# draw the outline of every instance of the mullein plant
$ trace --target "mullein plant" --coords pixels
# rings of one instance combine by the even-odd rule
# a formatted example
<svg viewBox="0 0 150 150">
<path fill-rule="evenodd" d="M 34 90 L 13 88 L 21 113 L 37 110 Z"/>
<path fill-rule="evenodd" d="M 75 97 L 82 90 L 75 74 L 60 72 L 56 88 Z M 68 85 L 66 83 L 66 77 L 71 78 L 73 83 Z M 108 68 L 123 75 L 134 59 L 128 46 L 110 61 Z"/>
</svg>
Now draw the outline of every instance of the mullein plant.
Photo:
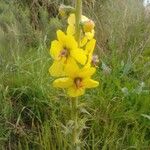
<svg viewBox="0 0 150 150">
<path fill-rule="evenodd" d="M 78 103 L 78 97 L 85 94 L 85 90 L 90 88 L 94 88 L 98 86 L 100 82 L 91 79 L 92 75 L 95 73 L 98 61 L 98 56 L 93 54 L 96 42 L 94 38 L 95 30 L 94 32 L 95 22 L 90 19 L 82 15 L 82 0 L 76 0 L 75 8 L 70 6 L 60 5 L 59 12 L 62 17 L 68 17 L 67 22 L 68 26 L 65 32 L 58 30 L 57 33 L 57 39 L 51 42 L 50 54 L 54 61 L 52 65 L 49 70 L 51 76 L 58 78 L 53 82 L 53 86 L 57 88 L 61 88 L 65 89 L 69 97 L 71 97 L 72 109 L 71 107 L 72 113 L 72 119 L 74 123 L 72 135 L 73 139 L 73 143 L 74 149 L 80 149 L 78 127 L 78 109 L 77 111 Z"/>
</svg>

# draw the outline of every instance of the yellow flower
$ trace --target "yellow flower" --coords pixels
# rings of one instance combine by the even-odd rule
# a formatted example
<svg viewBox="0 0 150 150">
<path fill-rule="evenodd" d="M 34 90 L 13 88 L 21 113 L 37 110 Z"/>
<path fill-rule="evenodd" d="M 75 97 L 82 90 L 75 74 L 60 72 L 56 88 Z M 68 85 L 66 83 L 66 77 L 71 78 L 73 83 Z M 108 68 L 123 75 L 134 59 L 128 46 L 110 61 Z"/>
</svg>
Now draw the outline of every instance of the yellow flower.
<svg viewBox="0 0 150 150">
<path fill-rule="evenodd" d="M 69 18 L 68 19 L 68 24 L 69 24 L 67 28 L 67 34 L 70 35 L 74 35 L 75 33 L 75 14 L 70 14 Z M 87 40 L 91 40 L 94 36 L 95 32 L 93 28 L 91 31 L 90 29 L 90 33 L 88 30 L 82 30 L 84 31 L 83 34 L 80 45 L 82 47 L 89 41 Z M 92 22 L 89 20 L 91 19 L 89 19 L 85 16 L 82 15 L 81 22 L 86 23 Z M 88 32 L 85 32 L 86 31 Z"/>
<path fill-rule="evenodd" d="M 52 66 L 50 67 L 49 71 L 52 76 L 63 76 L 64 74 L 64 70 L 67 69 L 68 64 L 73 65 L 77 62 L 83 65 L 86 63 L 87 58 L 85 53 L 82 49 L 78 48 L 78 45 L 76 41 L 73 36 L 69 35 L 66 35 L 60 30 L 57 31 L 57 36 L 58 40 L 56 40 L 52 41 L 50 50 L 50 54 L 54 60 L 54 62 Z"/>
<path fill-rule="evenodd" d="M 81 69 L 77 66 L 77 64 L 73 65 L 69 65 L 67 71 L 66 69 L 68 76 L 68 77 L 56 79 L 53 83 L 54 88 L 55 87 L 62 88 L 66 88 L 67 90 L 68 95 L 71 97 L 77 97 L 83 95 L 85 93 L 85 89 L 88 88 L 93 88 L 98 86 L 99 84 L 100 83 L 96 81 L 91 79 L 91 77 L 94 73 L 95 72 L 95 68 L 89 67 L 90 68 L 85 68 L 85 67 Z"/>
</svg>

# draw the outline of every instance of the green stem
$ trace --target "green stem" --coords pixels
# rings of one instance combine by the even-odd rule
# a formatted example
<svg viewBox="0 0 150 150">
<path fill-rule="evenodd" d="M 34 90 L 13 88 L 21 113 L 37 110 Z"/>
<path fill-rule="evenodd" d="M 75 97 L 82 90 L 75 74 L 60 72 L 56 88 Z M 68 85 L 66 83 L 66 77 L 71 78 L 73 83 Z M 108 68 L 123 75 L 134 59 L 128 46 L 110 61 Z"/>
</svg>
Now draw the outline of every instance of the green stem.
<svg viewBox="0 0 150 150">
<path fill-rule="evenodd" d="M 80 150 L 79 143 L 78 128 L 78 108 L 77 110 L 78 104 L 78 97 L 74 99 L 72 99 L 72 118 L 74 122 L 73 135 L 72 139 L 73 137 L 72 141 L 73 139 L 73 150 Z"/>
<path fill-rule="evenodd" d="M 78 105 L 78 96 L 77 98 L 73 98 L 72 101 L 72 118 L 74 122 L 73 137 L 73 149 L 76 150 L 80 150 L 79 141 L 78 125 L 78 107 L 77 109 Z M 81 34 L 81 26 L 80 26 L 82 11 L 82 0 L 76 0 L 75 3 L 75 20 L 76 20 L 75 24 L 76 36 L 75 36 L 79 46 L 80 46 Z"/>
<path fill-rule="evenodd" d="M 78 42 L 79 45 L 81 38 L 81 24 L 80 26 L 82 11 L 82 0 L 76 0 L 75 8 L 76 8 L 75 18 L 76 20 L 75 25 L 76 35 L 76 39 Z"/>
</svg>

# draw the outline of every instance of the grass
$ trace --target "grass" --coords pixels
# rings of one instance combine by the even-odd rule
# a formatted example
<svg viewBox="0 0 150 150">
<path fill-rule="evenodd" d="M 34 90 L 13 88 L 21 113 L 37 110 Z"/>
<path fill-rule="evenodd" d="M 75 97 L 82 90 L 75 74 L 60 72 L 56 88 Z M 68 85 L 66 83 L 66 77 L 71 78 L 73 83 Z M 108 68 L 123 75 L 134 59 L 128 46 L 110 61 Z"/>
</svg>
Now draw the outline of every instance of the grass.
<svg viewBox="0 0 150 150">
<path fill-rule="evenodd" d="M 100 56 L 100 65 L 94 78 L 100 81 L 100 86 L 95 89 L 87 91 L 85 95 L 80 98 L 80 104 L 79 108 L 80 116 L 80 127 L 84 129 L 80 136 L 82 140 L 81 143 L 82 149 L 91 150 L 126 150 L 130 149 L 141 150 L 150 150 L 150 104 L 149 100 L 150 94 L 150 62 L 150 55 L 149 19 L 144 17 L 144 9 L 139 1 L 120 1 L 105 1 L 102 3 L 98 0 L 92 7 L 85 3 L 84 12 L 87 16 L 91 16 L 95 19 L 97 27 L 96 29 L 97 41 L 97 52 Z M 28 7 L 23 7 L 19 2 L 15 3 L 5 0 L 0 3 L 0 98 L 0 149 L 19 150 L 67 150 L 71 149 L 71 138 L 72 122 L 70 119 L 70 101 L 63 90 L 54 89 L 51 84 L 54 79 L 48 74 L 48 69 L 51 64 L 51 59 L 49 55 L 49 51 L 50 41 L 55 38 L 55 31 L 59 28 L 64 29 L 64 21 L 56 17 L 50 18 L 44 8 L 41 7 L 39 22 L 40 29 L 35 30 L 30 23 L 30 12 Z M 57 1 L 57 5 L 63 1 Z M 90 14 L 87 10 L 91 10 Z"/>
</svg>

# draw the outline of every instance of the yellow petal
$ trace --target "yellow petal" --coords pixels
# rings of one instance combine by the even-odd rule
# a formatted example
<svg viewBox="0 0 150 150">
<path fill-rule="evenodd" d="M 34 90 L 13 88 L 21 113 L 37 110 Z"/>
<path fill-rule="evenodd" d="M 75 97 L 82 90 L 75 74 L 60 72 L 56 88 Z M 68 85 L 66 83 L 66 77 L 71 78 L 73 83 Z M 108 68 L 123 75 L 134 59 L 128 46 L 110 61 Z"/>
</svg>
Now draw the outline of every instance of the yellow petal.
<svg viewBox="0 0 150 150">
<path fill-rule="evenodd" d="M 62 88 L 68 88 L 72 86 L 73 84 L 73 80 L 70 78 L 58 78 L 60 79 L 56 79 L 53 83 L 54 88 L 55 87 Z"/>
<path fill-rule="evenodd" d="M 65 74 L 63 70 L 64 66 L 60 61 L 54 61 L 54 62 L 50 68 L 49 67 L 49 72 L 51 75 L 52 76 L 56 76 L 56 77 L 60 76 L 64 76 Z"/>
<path fill-rule="evenodd" d="M 68 18 L 68 24 L 71 25 L 75 25 L 75 14 L 70 14 L 70 16 Z M 90 20 L 85 16 L 83 14 L 81 18 L 82 22 Z"/>
<path fill-rule="evenodd" d="M 73 58 L 69 57 L 67 60 L 67 64 L 65 65 L 65 69 L 64 70 L 68 76 L 74 78 L 77 74 L 79 72 L 79 68 L 76 62 Z"/>
<path fill-rule="evenodd" d="M 70 14 L 69 18 L 68 19 L 68 24 L 71 25 L 75 25 L 75 14 Z"/>
<path fill-rule="evenodd" d="M 64 34 L 65 33 L 60 30 L 59 31 L 58 29 L 57 34 L 58 41 L 62 43 L 63 44 L 64 43 L 66 39 L 66 35 Z"/>
<path fill-rule="evenodd" d="M 81 41 L 80 43 L 80 47 L 82 47 L 86 44 L 88 40 L 86 36 L 84 36 Z"/>
<path fill-rule="evenodd" d="M 86 63 L 87 59 L 87 58 L 85 53 L 86 52 L 81 49 L 73 49 L 72 51 L 71 49 L 70 55 L 76 59 L 80 64 L 84 65 Z"/>
<path fill-rule="evenodd" d="M 79 46 L 78 45 L 74 37 L 74 36 L 69 35 L 67 36 L 66 37 L 66 42 L 64 42 L 64 44 L 66 47 L 67 48 L 70 50 L 75 49 Z"/>
<path fill-rule="evenodd" d="M 84 87 L 87 88 L 94 88 L 98 86 L 99 84 L 100 83 L 96 81 L 91 79 L 86 79 L 82 81 Z"/>
<path fill-rule="evenodd" d="M 93 54 L 94 49 L 95 47 L 96 41 L 97 40 L 93 39 L 89 41 L 86 46 L 85 52 L 88 54 Z"/>
<path fill-rule="evenodd" d="M 51 55 L 53 59 L 59 59 L 59 57 L 60 53 L 63 48 L 61 44 L 61 43 L 56 40 L 54 41 L 52 41 L 50 51 L 50 55 Z"/>
<path fill-rule="evenodd" d="M 73 87 L 68 88 L 67 92 L 70 97 L 77 97 L 83 95 L 85 93 L 85 89 L 81 88 L 77 89 L 75 86 L 71 86 Z"/>
<path fill-rule="evenodd" d="M 92 56 L 93 55 L 89 54 L 88 57 L 87 63 L 86 63 L 85 67 L 88 68 L 91 66 Z"/>
<path fill-rule="evenodd" d="M 95 73 L 96 69 L 93 67 L 88 67 L 90 68 L 85 67 L 81 69 L 79 73 L 79 77 L 84 78 L 89 78 L 90 77 Z"/>
<path fill-rule="evenodd" d="M 67 35 L 74 35 L 75 33 L 75 26 L 73 25 L 69 25 L 67 28 Z"/>
<path fill-rule="evenodd" d="M 90 40 L 94 37 L 95 33 L 95 31 L 93 29 L 92 32 L 86 32 L 85 35 L 86 36 L 88 40 Z"/>
</svg>

